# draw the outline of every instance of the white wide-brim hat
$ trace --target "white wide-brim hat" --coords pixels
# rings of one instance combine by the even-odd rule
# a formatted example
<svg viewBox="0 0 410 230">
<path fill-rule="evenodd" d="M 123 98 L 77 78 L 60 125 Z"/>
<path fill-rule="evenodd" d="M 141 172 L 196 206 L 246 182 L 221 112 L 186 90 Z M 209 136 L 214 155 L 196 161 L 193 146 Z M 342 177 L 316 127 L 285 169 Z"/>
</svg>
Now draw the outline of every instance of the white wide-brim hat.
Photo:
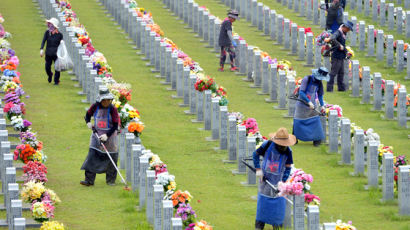
<svg viewBox="0 0 410 230">
<path fill-rule="evenodd" d="M 59 27 L 58 28 L 59 20 L 55 18 L 49 18 L 51 19 L 45 21 L 48 23 L 51 23 L 54 27 L 58 29 Z"/>
</svg>

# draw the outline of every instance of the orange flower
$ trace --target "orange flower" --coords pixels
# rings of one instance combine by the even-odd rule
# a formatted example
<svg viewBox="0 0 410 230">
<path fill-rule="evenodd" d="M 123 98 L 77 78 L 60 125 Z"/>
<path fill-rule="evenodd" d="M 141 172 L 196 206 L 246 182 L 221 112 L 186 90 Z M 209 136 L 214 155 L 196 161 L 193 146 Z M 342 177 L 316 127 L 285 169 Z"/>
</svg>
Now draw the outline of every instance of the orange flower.
<svg viewBox="0 0 410 230">
<path fill-rule="evenodd" d="M 135 122 L 131 122 L 128 127 L 128 131 L 131 133 L 132 133 L 137 130 L 137 123 Z"/>
<path fill-rule="evenodd" d="M 140 133 L 144 130 L 144 126 L 142 124 L 136 123 L 136 131 Z"/>
</svg>

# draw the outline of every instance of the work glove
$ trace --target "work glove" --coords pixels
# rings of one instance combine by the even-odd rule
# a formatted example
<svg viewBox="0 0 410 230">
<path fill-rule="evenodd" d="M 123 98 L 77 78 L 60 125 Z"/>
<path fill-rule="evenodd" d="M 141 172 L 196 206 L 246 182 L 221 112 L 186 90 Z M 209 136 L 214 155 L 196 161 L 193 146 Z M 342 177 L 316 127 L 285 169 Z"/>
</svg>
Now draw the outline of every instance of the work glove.
<svg viewBox="0 0 410 230">
<path fill-rule="evenodd" d="M 261 169 L 257 169 L 256 172 L 256 176 L 260 178 L 262 181 L 263 177 L 263 173 Z"/>
<path fill-rule="evenodd" d="M 90 122 L 89 122 L 86 124 L 89 129 L 92 129 L 93 127 L 92 123 Z"/>
<path fill-rule="evenodd" d="M 314 108 L 314 106 L 312 102 L 310 101 L 308 104 L 311 109 L 313 110 Z"/>
<path fill-rule="evenodd" d="M 44 52 L 42 48 L 40 51 L 40 57 L 43 57 L 44 56 Z"/>
<path fill-rule="evenodd" d="M 100 139 L 103 143 L 104 142 L 108 140 L 108 136 L 106 134 L 102 134 L 100 137 Z"/>
<path fill-rule="evenodd" d="M 324 106 L 321 106 L 320 109 L 321 113 L 325 113 L 326 110 Z"/>
<path fill-rule="evenodd" d="M 237 44 L 233 39 L 232 44 L 236 49 L 237 45 Z"/>
</svg>

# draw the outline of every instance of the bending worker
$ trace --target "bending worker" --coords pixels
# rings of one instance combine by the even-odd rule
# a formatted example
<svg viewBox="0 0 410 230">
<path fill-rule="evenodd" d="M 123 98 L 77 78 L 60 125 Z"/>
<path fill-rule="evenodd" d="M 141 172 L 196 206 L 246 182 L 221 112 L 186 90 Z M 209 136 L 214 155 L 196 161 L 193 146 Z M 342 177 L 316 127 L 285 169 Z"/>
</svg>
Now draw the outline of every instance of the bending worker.
<svg viewBox="0 0 410 230">
<path fill-rule="evenodd" d="M 228 14 L 228 17 L 226 18 L 225 19 L 221 25 L 219 37 L 219 45 L 221 48 L 220 64 L 220 68 L 218 70 L 222 72 L 224 71 L 224 66 L 227 54 L 228 52 L 229 54 L 231 67 L 230 70 L 232 71 L 236 71 L 237 69 L 234 64 L 235 54 L 234 47 L 237 47 L 237 45 L 233 38 L 232 31 L 232 23 L 239 19 L 239 13 L 235 10 L 230 10 Z"/>
<path fill-rule="evenodd" d="M 86 113 L 85 120 L 88 128 L 91 129 L 97 133 L 99 137 L 99 140 L 95 134 L 91 134 L 89 152 L 87 157 L 80 169 L 85 170 L 85 179 L 79 183 L 85 186 L 93 186 L 97 173 L 106 173 L 106 183 L 109 185 L 115 185 L 115 181 L 117 176 L 117 172 L 115 168 L 107 155 L 107 154 L 100 144 L 101 141 L 105 146 L 116 164 L 118 160 L 118 150 L 117 131 L 119 123 L 119 115 L 116 107 L 111 104 L 114 97 L 107 88 L 100 89 L 99 96 L 96 103 L 93 104 Z M 91 117 L 94 117 L 94 123 L 91 123 Z"/>
<path fill-rule="evenodd" d="M 253 154 L 253 162 L 256 169 L 256 175 L 261 178 L 258 194 L 256 219 L 255 224 L 255 230 L 263 230 L 266 223 L 272 225 L 274 229 L 278 229 L 283 223 L 285 215 L 286 201 L 284 197 L 276 197 L 278 191 L 270 186 L 266 181 L 275 186 L 281 181 L 286 181 L 290 175 L 291 167 L 293 163 L 292 151 L 290 147 L 296 143 L 296 136 L 289 134 L 286 128 L 280 128 L 276 133 L 270 134 L 270 140 L 264 142 Z M 261 169 L 259 160 L 260 156 L 263 156 L 262 168 Z"/>
<path fill-rule="evenodd" d="M 299 91 L 298 101 L 296 102 L 293 129 L 293 133 L 297 139 L 304 141 L 313 141 L 313 146 L 318 146 L 321 144 L 321 140 L 324 139 L 324 135 L 320 119 L 319 114 L 315 109 L 317 100 L 319 101 L 321 108 L 322 113 L 325 111 L 323 97 L 324 92 L 323 87 L 322 80 L 328 81 L 329 79 L 328 70 L 324 67 L 312 70 L 312 75 L 306 76 L 303 78 L 300 86 Z"/>
</svg>

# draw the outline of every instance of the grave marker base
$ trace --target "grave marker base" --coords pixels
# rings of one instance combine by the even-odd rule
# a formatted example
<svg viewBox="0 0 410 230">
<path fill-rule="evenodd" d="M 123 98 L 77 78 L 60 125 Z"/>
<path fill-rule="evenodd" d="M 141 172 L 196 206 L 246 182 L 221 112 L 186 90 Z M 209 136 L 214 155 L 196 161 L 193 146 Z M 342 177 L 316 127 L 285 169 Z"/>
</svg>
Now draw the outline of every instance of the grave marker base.
<svg viewBox="0 0 410 230">
<path fill-rule="evenodd" d="M 170 85 L 172 83 L 170 82 L 161 81 L 160 84 L 166 85 Z"/>
<path fill-rule="evenodd" d="M 180 107 L 188 107 L 190 105 L 181 103 L 177 105 Z"/>
<path fill-rule="evenodd" d="M 240 182 L 241 185 L 247 187 L 256 187 L 256 184 L 248 184 L 248 182 L 244 181 L 246 182 Z"/>
<path fill-rule="evenodd" d="M 257 91 L 257 94 L 260 95 L 269 95 L 269 93 L 265 93 L 261 91 Z"/>
<path fill-rule="evenodd" d="M 265 102 L 270 103 L 276 103 L 279 101 L 277 100 L 272 100 L 269 98 L 265 98 Z"/>
<path fill-rule="evenodd" d="M 144 64 L 148 67 L 151 66 L 153 66 L 153 64 L 149 63 Z M 144 60 L 150 60 L 146 58 L 141 58 L 142 60 L 146 59 Z"/>
<path fill-rule="evenodd" d="M 149 59 L 145 57 L 142 57 L 141 60 L 145 61 L 149 61 Z M 149 63 L 146 63 L 146 66 L 150 66 Z"/>
<path fill-rule="evenodd" d="M 153 77 L 160 78 L 165 78 L 165 77 L 160 75 L 156 75 Z"/>
<path fill-rule="evenodd" d="M 191 122 L 194 123 L 202 123 L 205 121 L 199 121 L 196 119 L 191 119 Z"/>
<path fill-rule="evenodd" d="M 232 169 L 234 170 L 231 170 L 232 174 L 239 175 L 244 175 L 247 173 L 245 172 L 240 172 L 236 169 Z"/>
<path fill-rule="evenodd" d="M 383 120 L 396 120 L 393 118 L 394 119 L 386 118 L 385 115 L 380 115 L 380 118 Z M 384 110 L 384 109 L 383 108 L 383 110 Z"/>
<path fill-rule="evenodd" d="M 190 110 L 186 110 L 183 112 L 187 115 L 193 115 L 196 113 L 192 113 Z"/>
<path fill-rule="evenodd" d="M 171 94 L 171 98 L 175 99 L 179 99 L 184 98 L 182 96 L 172 95 Z"/>
<path fill-rule="evenodd" d="M 343 161 L 338 161 L 338 165 L 344 166 L 345 165 L 349 165 L 350 166 L 354 164 L 352 162 L 347 164 L 342 162 Z"/>
<path fill-rule="evenodd" d="M 373 188 L 382 189 L 382 186 L 380 185 L 376 187 L 374 186 L 364 185 L 364 190 L 368 191 L 369 189 Z"/>
<path fill-rule="evenodd" d="M 88 103 L 87 99 L 83 99 L 82 101 L 81 99 L 81 103 L 88 104 Z"/>
<path fill-rule="evenodd" d="M 236 164 L 237 162 L 232 160 L 224 159 L 221 161 L 225 164 Z"/>
<path fill-rule="evenodd" d="M 360 173 L 350 172 L 349 175 L 355 177 L 366 176 L 364 174 Z"/>
<path fill-rule="evenodd" d="M 253 80 L 246 78 L 242 78 L 243 81 L 248 82 L 252 82 Z M 246 75 L 246 74 L 245 73 L 245 75 Z"/>
<path fill-rule="evenodd" d="M 261 88 L 261 86 L 257 86 L 257 85 L 252 84 L 248 86 L 250 86 L 250 88 Z"/>
<path fill-rule="evenodd" d="M 22 203 L 22 210 L 25 211 L 29 211 L 31 207 L 31 204 L 27 203 Z M 0 210 L 6 210 L 6 208 L 4 204 L 0 204 Z"/>
<path fill-rule="evenodd" d="M 282 108 L 281 108 L 278 106 L 273 106 L 274 109 L 281 110 L 287 110 L 287 108 L 286 107 Z"/>
<path fill-rule="evenodd" d="M 150 71 L 153 73 L 159 73 L 160 71 L 159 70 L 151 69 Z"/>
<path fill-rule="evenodd" d="M 211 137 L 205 137 L 205 140 L 209 142 L 214 142 L 219 140 L 219 137 L 218 139 L 214 139 Z"/>
<path fill-rule="evenodd" d="M 176 91 L 176 89 L 168 88 L 165 89 L 168 91 Z M 170 82 L 169 84 L 171 84 Z"/>
<path fill-rule="evenodd" d="M 305 64 L 302 66 L 307 67 L 314 67 L 314 64 Z"/>
<path fill-rule="evenodd" d="M 290 116 L 287 114 L 283 114 L 283 118 L 294 118 L 294 116 Z"/>
</svg>

